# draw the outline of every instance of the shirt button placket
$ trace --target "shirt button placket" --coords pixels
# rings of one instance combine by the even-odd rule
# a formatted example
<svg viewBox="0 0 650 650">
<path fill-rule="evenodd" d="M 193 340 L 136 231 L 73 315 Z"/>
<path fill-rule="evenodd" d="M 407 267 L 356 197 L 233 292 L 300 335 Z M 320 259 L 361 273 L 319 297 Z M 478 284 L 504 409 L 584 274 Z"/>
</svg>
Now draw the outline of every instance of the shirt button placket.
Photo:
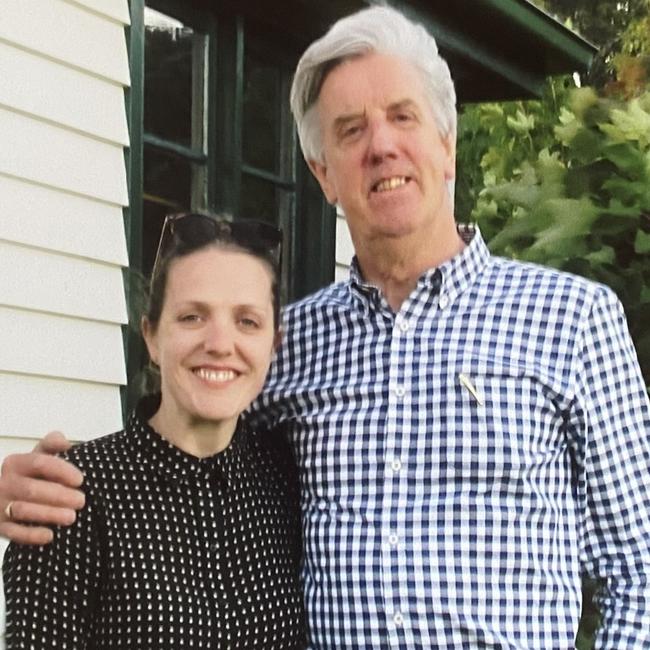
<svg viewBox="0 0 650 650">
<path fill-rule="evenodd" d="M 398 584 L 397 579 L 405 576 L 399 533 L 402 529 L 402 513 L 397 505 L 403 479 L 404 469 L 403 446 L 408 442 L 410 422 L 409 415 L 405 411 L 409 405 L 409 360 L 412 356 L 409 350 L 410 340 L 412 336 L 412 323 L 403 313 L 396 315 L 392 328 L 389 381 L 387 429 L 385 438 L 384 503 L 382 515 L 382 593 L 386 607 L 385 625 L 391 647 L 404 647 L 404 619 L 400 609 L 402 592 L 406 585 Z"/>
</svg>

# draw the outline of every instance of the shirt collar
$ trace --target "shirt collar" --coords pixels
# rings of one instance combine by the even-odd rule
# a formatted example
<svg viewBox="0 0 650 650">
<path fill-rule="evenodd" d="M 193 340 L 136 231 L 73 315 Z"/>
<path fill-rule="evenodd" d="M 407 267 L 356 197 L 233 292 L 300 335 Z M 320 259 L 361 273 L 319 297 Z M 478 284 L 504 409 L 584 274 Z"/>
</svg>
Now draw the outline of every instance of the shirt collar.
<svg viewBox="0 0 650 650">
<path fill-rule="evenodd" d="M 215 455 L 203 458 L 199 458 L 183 451 L 165 439 L 149 425 L 149 420 L 159 408 L 161 395 L 143 397 L 129 417 L 125 433 L 139 463 L 150 468 L 154 472 L 172 482 L 193 482 L 212 479 L 217 479 L 225 485 L 229 484 L 237 471 L 237 467 L 248 444 L 249 434 L 246 426 L 239 423 L 228 447 Z"/>
<path fill-rule="evenodd" d="M 478 226 L 473 224 L 457 224 L 458 233 L 466 244 L 462 252 L 440 266 L 432 268 L 424 272 L 418 281 L 416 291 L 428 291 L 434 295 L 440 293 L 441 300 L 444 295 L 444 304 L 451 304 L 478 276 L 487 263 L 490 256 L 489 251 L 483 239 Z M 349 285 L 353 298 L 365 308 L 379 309 L 383 299 L 381 292 L 378 287 L 369 283 L 363 278 L 357 257 L 354 256 L 350 268 Z"/>
<path fill-rule="evenodd" d="M 466 246 L 460 253 L 439 267 L 442 277 L 441 296 L 444 295 L 447 303 L 451 304 L 460 295 L 477 279 L 487 264 L 490 257 L 490 253 L 477 225 L 471 224 L 457 224 L 458 231 Z"/>
</svg>

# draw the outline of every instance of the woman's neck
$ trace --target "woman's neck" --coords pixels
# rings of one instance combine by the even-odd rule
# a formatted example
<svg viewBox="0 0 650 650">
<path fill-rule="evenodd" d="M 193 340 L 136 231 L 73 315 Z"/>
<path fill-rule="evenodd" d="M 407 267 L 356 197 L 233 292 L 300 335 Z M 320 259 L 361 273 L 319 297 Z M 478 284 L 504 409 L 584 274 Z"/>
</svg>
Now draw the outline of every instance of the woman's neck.
<svg viewBox="0 0 650 650">
<path fill-rule="evenodd" d="M 158 411 L 150 418 L 149 425 L 163 438 L 186 453 L 199 458 L 209 457 L 222 451 L 230 445 L 237 425 L 237 419 L 222 420 L 217 422 L 203 420 L 199 421 L 181 417 L 165 408 L 163 402 Z"/>
</svg>

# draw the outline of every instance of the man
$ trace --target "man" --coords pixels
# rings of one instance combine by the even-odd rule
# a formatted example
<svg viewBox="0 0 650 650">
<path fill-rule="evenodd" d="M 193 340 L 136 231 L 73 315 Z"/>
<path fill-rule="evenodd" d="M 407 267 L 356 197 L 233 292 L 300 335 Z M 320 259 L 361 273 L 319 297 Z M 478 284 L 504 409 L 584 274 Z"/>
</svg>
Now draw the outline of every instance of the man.
<svg viewBox="0 0 650 650">
<path fill-rule="evenodd" d="M 286 309 L 287 339 L 253 417 L 271 423 L 285 421 L 301 470 L 305 540 L 304 582 L 311 648 L 520 648 L 547 650 L 573 647 L 580 613 L 582 574 L 602 578 L 600 648 L 650 648 L 650 601 L 647 582 L 650 556 L 650 406 L 619 303 L 607 288 L 556 271 L 491 257 L 477 229 L 456 227 L 449 188 L 454 179 L 455 95 L 449 72 L 432 38 L 392 9 L 375 7 L 341 20 L 302 55 L 293 84 L 292 103 L 304 153 L 328 200 L 344 210 L 356 251 L 349 281 L 334 285 Z M 9 457 L 0 486 L 0 506 L 11 505 L 0 533 L 28 541 L 28 534 L 16 521 L 68 523 L 79 504 L 75 471 L 40 453 Z M 33 478 L 41 475 L 68 485 L 51 488 Z"/>
</svg>

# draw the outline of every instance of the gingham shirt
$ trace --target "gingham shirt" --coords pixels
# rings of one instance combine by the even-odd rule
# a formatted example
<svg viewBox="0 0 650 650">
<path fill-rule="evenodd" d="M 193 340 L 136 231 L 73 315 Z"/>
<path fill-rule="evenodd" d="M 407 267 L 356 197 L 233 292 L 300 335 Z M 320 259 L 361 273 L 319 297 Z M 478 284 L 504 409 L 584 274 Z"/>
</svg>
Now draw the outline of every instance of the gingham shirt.
<svg viewBox="0 0 650 650">
<path fill-rule="evenodd" d="M 259 405 L 269 419 L 288 422 L 301 470 L 303 523 L 305 534 L 305 594 L 312 648 L 439 648 L 452 649 L 495 648 L 549 650 L 573 648 L 581 609 L 581 574 L 608 578 L 601 600 L 603 623 L 596 647 L 614 650 L 650 648 L 650 407 L 621 306 L 608 288 L 554 270 L 491 257 L 479 233 L 464 232 L 469 245 L 460 256 L 424 274 L 398 313 L 394 313 L 377 289 L 365 283 L 354 262 L 348 282 L 334 284 L 286 310 L 286 339 Z"/>
</svg>

